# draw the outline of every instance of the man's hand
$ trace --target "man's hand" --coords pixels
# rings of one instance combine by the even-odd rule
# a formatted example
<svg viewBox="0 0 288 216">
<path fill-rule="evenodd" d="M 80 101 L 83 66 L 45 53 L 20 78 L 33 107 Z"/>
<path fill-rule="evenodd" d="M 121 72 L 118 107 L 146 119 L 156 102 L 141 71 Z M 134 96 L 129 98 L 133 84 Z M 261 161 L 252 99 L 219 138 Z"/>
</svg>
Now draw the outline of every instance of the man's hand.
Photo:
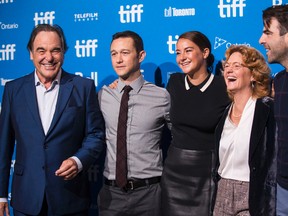
<svg viewBox="0 0 288 216">
<path fill-rule="evenodd" d="M 57 171 L 56 169 L 55 175 L 58 176 L 63 177 L 64 180 L 70 180 L 74 178 L 78 173 L 78 168 L 77 164 L 75 160 L 71 158 L 67 158 L 69 159 L 63 161 L 59 169 Z"/>
<path fill-rule="evenodd" d="M 4 216 L 4 213 L 6 213 L 6 216 L 10 216 L 9 209 L 9 207 L 8 202 L 0 202 L 0 216 Z"/>
<path fill-rule="evenodd" d="M 118 83 L 118 79 L 116 80 L 110 84 L 109 83 L 109 88 L 113 89 L 117 88 Z"/>
</svg>

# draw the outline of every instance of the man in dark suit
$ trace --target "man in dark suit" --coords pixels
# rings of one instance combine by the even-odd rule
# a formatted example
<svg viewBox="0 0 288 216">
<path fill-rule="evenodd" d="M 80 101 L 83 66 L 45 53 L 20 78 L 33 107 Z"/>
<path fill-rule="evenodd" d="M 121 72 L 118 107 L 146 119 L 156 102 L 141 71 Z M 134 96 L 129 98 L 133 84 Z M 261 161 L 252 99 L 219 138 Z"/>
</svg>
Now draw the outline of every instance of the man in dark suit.
<svg viewBox="0 0 288 216">
<path fill-rule="evenodd" d="M 67 73 L 61 68 L 67 47 L 62 29 L 58 25 L 39 24 L 32 32 L 27 47 L 30 53 L 30 57 L 36 69 L 33 73 L 7 83 L 5 87 L 2 102 L 2 109 L 0 117 L 0 216 L 5 212 L 9 214 L 7 201 L 9 180 L 9 173 L 16 140 L 16 162 L 14 166 L 14 172 L 12 186 L 12 196 L 11 203 L 15 216 L 20 215 L 87 215 L 90 202 L 89 197 L 89 188 L 87 171 L 90 166 L 99 156 L 104 144 L 104 124 L 97 100 L 94 81 Z"/>
</svg>

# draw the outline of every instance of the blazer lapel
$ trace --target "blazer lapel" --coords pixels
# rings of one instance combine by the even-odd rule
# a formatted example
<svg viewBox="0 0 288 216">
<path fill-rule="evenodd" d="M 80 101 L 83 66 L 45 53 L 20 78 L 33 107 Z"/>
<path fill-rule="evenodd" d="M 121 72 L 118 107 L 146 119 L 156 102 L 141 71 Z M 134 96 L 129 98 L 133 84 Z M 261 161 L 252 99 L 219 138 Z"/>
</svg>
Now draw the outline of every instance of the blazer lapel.
<svg viewBox="0 0 288 216">
<path fill-rule="evenodd" d="M 218 145 L 217 147 L 219 147 L 219 144 L 221 137 L 225 121 L 228 114 L 229 109 L 231 105 L 230 105 L 228 106 L 227 106 L 223 113 L 223 114 L 220 120 L 219 121 L 215 131 L 216 142 Z"/>
<path fill-rule="evenodd" d="M 31 115 L 35 121 L 37 125 L 37 128 L 42 128 L 43 135 L 44 133 L 40 117 L 39 112 L 37 101 L 36 89 L 35 84 L 34 72 L 27 76 L 27 81 L 25 84 L 24 90 L 25 100 L 27 101 L 27 105 L 30 111 L 31 111 Z"/>
<path fill-rule="evenodd" d="M 218 123 L 218 124 L 215 130 L 215 140 L 216 144 L 215 147 L 216 151 L 217 163 L 219 162 L 218 159 L 220 158 L 218 158 L 220 142 L 221 137 L 223 129 L 225 122 L 226 119 L 229 111 L 229 109 L 231 105 L 228 105 L 224 111 L 222 116 Z"/>
<path fill-rule="evenodd" d="M 72 78 L 73 77 L 64 71 L 62 71 L 61 82 L 60 80 L 59 92 L 56 107 L 55 111 L 51 124 L 47 133 L 47 135 L 49 135 L 57 123 L 63 112 L 69 99 L 73 89 L 73 83 L 71 82 Z"/>
<path fill-rule="evenodd" d="M 269 116 L 270 108 L 262 102 L 262 99 L 257 99 L 256 103 L 254 116 L 251 134 L 250 141 L 249 158 L 249 162 L 250 162 L 253 156 L 253 154 L 256 149 L 260 139 L 264 131 L 268 116 Z"/>
</svg>

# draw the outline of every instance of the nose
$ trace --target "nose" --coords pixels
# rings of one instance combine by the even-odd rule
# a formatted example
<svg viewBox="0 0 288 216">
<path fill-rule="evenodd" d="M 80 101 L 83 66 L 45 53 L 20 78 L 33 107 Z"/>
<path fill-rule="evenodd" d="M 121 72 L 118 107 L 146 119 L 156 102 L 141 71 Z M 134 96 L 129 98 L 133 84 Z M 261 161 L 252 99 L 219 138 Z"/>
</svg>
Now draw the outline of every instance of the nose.
<svg viewBox="0 0 288 216">
<path fill-rule="evenodd" d="M 187 58 L 185 52 L 180 53 L 178 54 L 180 61 L 182 61 L 186 59 Z"/>
<path fill-rule="evenodd" d="M 265 43 L 265 38 L 264 40 L 265 37 L 263 33 L 259 39 L 259 44 L 263 44 L 262 45 Z"/>
<path fill-rule="evenodd" d="M 227 73 L 229 73 L 233 71 L 233 65 L 232 64 L 230 65 L 225 65 L 225 68 L 223 65 L 224 69 L 223 67 L 224 74 Z"/>
<path fill-rule="evenodd" d="M 122 56 L 121 55 L 117 55 L 116 60 L 117 63 L 119 63 L 123 62 Z"/>
<path fill-rule="evenodd" d="M 45 54 L 45 58 L 47 61 L 51 61 L 53 58 L 53 54 L 50 52 L 46 52 Z"/>
</svg>

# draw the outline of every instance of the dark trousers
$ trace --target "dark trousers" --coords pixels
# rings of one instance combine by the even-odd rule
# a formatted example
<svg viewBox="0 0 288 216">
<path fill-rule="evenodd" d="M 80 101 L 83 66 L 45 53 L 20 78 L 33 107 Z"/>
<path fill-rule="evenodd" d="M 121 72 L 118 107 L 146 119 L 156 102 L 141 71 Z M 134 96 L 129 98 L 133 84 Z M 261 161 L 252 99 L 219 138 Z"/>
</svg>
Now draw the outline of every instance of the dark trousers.
<svg viewBox="0 0 288 216">
<path fill-rule="evenodd" d="M 161 191 L 160 184 L 156 183 L 151 185 L 138 188 L 134 190 L 129 190 L 126 192 L 119 188 L 113 186 L 103 185 L 98 197 L 99 215 L 102 216 L 158 216 L 162 214 L 160 214 L 161 204 Z"/>
<path fill-rule="evenodd" d="M 277 208 L 277 216 L 287 216 L 288 214 L 288 204 L 287 206 L 288 198 L 288 190 L 287 190 L 283 188 L 278 184 L 277 185 L 277 206 L 276 204 Z"/>
<path fill-rule="evenodd" d="M 59 215 L 53 214 L 49 208 L 47 202 L 46 198 L 44 198 L 41 210 L 39 214 L 36 216 L 61 216 Z M 73 214 L 65 214 L 65 216 L 88 216 L 88 210 L 85 211 Z M 21 212 L 17 211 L 13 209 L 13 212 L 14 216 L 33 216 L 35 215 L 31 215 L 25 214 Z"/>
</svg>

